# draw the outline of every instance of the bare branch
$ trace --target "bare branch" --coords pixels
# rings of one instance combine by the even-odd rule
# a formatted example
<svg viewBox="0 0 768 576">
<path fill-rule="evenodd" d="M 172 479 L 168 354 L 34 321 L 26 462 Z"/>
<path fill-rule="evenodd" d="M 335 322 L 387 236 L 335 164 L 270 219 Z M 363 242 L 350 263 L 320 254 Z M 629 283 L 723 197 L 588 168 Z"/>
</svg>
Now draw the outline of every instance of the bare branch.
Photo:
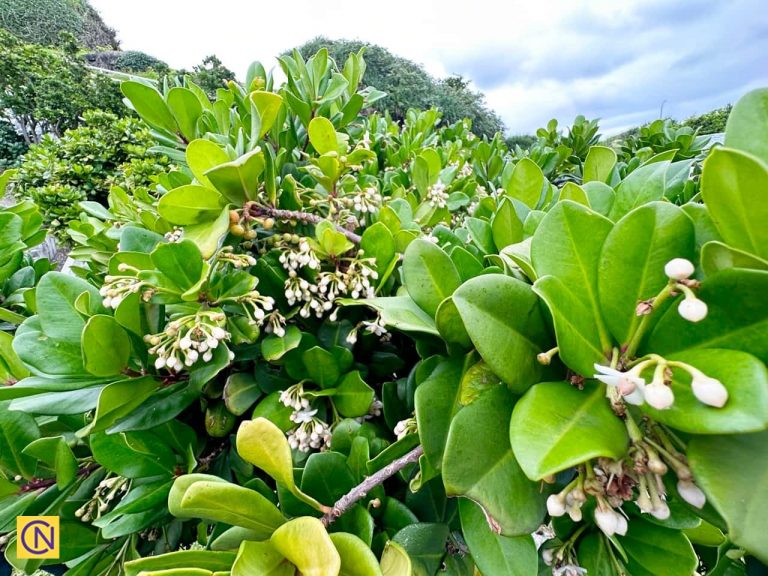
<svg viewBox="0 0 768 576">
<path fill-rule="evenodd" d="M 318 224 L 324 220 L 322 217 L 305 212 L 278 209 L 259 205 L 252 203 L 246 206 L 246 211 L 249 216 L 258 218 L 271 217 L 280 220 L 293 220 L 311 224 Z M 352 231 L 347 229 L 342 226 L 335 224 L 336 229 L 343 234 L 347 239 L 356 244 L 360 244 L 361 236 Z"/>
</svg>

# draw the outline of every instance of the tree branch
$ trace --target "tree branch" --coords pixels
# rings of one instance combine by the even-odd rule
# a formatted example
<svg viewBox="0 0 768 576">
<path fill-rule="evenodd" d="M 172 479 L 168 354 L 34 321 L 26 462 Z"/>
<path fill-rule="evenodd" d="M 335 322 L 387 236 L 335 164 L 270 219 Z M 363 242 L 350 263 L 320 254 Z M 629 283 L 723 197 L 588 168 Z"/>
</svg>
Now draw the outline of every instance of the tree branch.
<svg viewBox="0 0 768 576">
<path fill-rule="evenodd" d="M 251 217 L 257 218 L 270 217 L 281 220 L 294 220 L 317 225 L 325 219 L 322 217 L 305 212 L 279 209 L 263 206 L 251 203 L 246 208 L 247 214 Z M 335 223 L 335 228 L 344 235 L 347 239 L 356 244 L 361 243 L 361 236 Z"/>
<path fill-rule="evenodd" d="M 321 520 L 326 527 L 328 526 L 345 513 L 355 504 L 362 499 L 374 488 L 401 470 L 408 465 L 417 462 L 423 453 L 423 447 L 419 445 L 408 453 L 392 462 L 366 479 L 343 496 L 334 504 L 330 511 L 323 516 Z"/>
</svg>

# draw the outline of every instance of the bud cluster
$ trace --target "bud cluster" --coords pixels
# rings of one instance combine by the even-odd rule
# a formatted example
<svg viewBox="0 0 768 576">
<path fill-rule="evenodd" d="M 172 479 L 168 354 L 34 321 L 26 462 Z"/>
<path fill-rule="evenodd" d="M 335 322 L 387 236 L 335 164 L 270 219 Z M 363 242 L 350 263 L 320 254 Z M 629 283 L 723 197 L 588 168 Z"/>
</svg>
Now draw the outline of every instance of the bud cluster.
<svg viewBox="0 0 768 576">
<path fill-rule="evenodd" d="M 449 195 L 446 191 L 446 185 L 439 181 L 428 188 L 427 195 L 427 199 L 433 207 L 442 208 L 446 207 Z"/>
<path fill-rule="evenodd" d="M 100 288 L 99 292 L 103 299 L 103 305 L 108 308 L 117 309 L 124 299 L 124 298 L 133 293 L 140 293 L 144 301 L 149 301 L 155 289 L 146 289 L 150 285 L 133 275 L 106 275 L 104 285 Z M 125 263 L 117 265 L 120 272 L 130 272 L 138 273 L 137 269 Z"/>
<path fill-rule="evenodd" d="M 157 357 L 154 364 L 157 370 L 165 368 L 171 371 L 181 371 L 185 366 L 189 367 L 199 360 L 210 362 L 213 356 L 213 352 L 221 343 L 230 339 L 231 335 L 222 327 L 227 317 L 222 312 L 201 310 L 195 314 L 183 316 L 171 321 L 162 333 L 144 336 L 145 341 L 153 346 L 148 351 Z M 234 356 L 230 351 L 230 360 Z"/>
<path fill-rule="evenodd" d="M 92 498 L 75 511 L 75 516 L 84 522 L 91 522 L 95 520 L 105 513 L 116 498 L 120 497 L 126 493 L 128 489 L 128 479 L 119 476 L 107 477 L 99 483 Z"/>
<path fill-rule="evenodd" d="M 352 208 L 355 211 L 362 214 L 369 213 L 373 214 L 381 205 L 383 200 L 382 196 L 374 186 L 370 186 L 361 190 L 360 190 L 352 197 L 345 200 L 348 206 Z"/>
<path fill-rule="evenodd" d="M 322 449 L 330 446 L 331 432 L 328 424 L 316 417 L 317 409 L 311 409 L 307 408 L 293 413 L 290 418 L 298 425 L 287 433 L 287 438 L 288 442 L 291 448 L 307 453 L 312 449 Z"/>
<path fill-rule="evenodd" d="M 399 421 L 394 428 L 394 433 L 396 436 L 397 440 L 400 440 L 406 436 L 412 434 L 417 433 L 417 422 L 415 417 L 412 417 Z"/>
</svg>

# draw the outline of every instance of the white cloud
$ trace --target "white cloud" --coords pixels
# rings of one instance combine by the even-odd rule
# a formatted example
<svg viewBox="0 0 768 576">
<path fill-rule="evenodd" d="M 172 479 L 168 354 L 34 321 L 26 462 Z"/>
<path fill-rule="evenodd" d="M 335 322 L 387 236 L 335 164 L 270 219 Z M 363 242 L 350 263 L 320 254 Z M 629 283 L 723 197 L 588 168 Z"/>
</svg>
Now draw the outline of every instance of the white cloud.
<svg viewBox="0 0 768 576">
<path fill-rule="evenodd" d="M 386 3 L 364 4 L 356 0 L 338 0 L 330 5 L 302 0 L 290 2 L 258 2 L 251 0 L 222 0 L 216 3 L 198 0 L 91 0 L 109 25 L 117 29 L 123 48 L 143 51 L 167 61 L 171 66 L 189 68 L 213 52 L 242 77 L 251 60 L 261 60 L 267 67 L 276 65 L 275 56 L 316 36 L 362 40 L 384 46 L 392 52 L 424 65 L 433 76 L 461 73 L 486 93 L 489 104 L 501 115 L 511 133 L 530 132 L 553 116 L 566 123 L 579 113 L 602 118 L 603 132 L 614 131 L 630 123 L 654 119 L 664 101 L 664 112 L 681 118 L 732 101 L 750 85 L 768 84 L 768 70 L 763 64 L 768 42 L 768 13 L 760 0 L 622 0 L 513 0 L 505 3 L 497 0 L 393 0 Z"/>
</svg>

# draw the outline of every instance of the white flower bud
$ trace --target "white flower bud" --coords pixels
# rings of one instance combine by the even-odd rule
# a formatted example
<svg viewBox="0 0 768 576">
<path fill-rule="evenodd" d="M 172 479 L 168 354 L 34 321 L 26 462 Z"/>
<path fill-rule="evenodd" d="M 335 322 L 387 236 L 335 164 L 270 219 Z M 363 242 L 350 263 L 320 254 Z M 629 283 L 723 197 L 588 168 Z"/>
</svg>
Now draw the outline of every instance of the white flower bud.
<svg viewBox="0 0 768 576">
<path fill-rule="evenodd" d="M 651 515 L 660 520 L 665 520 L 669 518 L 670 514 L 670 510 L 666 502 L 661 501 L 659 505 L 654 508 L 650 511 Z"/>
<path fill-rule="evenodd" d="M 554 550 L 550 548 L 549 548 L 542 551 L 542 559 L 544 563 L 548 566 L 552 566 L 554 559 Z"/>
<path fill-rule="evenodd" d="M 678 305 L 678 311 L 681 316 L 688 321 L 696 323 L 702 320 L 707 316 L 708 308 L 705 302 L 697 298 L 686 298 Z"/>
<path fill-rule="evenodd" d="M 689 260 L 682 258 L 674 258 L 667 263 L 664 269 L 665 273 L 670 279 L 677 280 L 681 280 L 689 278 L 694 272 L 694 266 Z"/>
<path fill-rule="evenodd" d="M 626 535 L 628 528 L 628 523 L 626 517 L 620 513 L 616 513 L 617 523 L 615 533 L 622 536 Z"/>
<path fill-rule="evenodd" d="M 658 410 L 664 410 L 670 408 L 674 402 L 674 395 L 671 388 L 662 383 L 652 383 L 644 388 L 644 400 L 652 407 Z"/>
<path fill-rule="evenodd" d="M 163 369 L 166 365 L 166 358 L 161 356 L 159 356 L 155 361 L 154 365 L 157 370 Z"/>
<path fill-rule="evenodd" d="M 702 490 L 694 483 L 690 481 L 679 481 L 676 487 L 681 498 L 696 508 L 701 509 L 706 502 L 706 497 Z"/>
<path fill-rule="evenodd" d="M 599 504 L 594 513 L 594 517 L 597 524 L 601 531 L 610 537 L 616 533 L 619 521 L 618 516 L 611 508 L 600 505 Z"/>
<path fill-rule="evenodd" d="M 559 494 L 553 494 L 548 497 L 546 504 L 548 512 L 550 516 L 554 517 L 558 517 L 563 516 L 566 512 L 566 508 L 565 503 L 563 497 Z"/>
<path fill-rule="evenodd" d="M 694 375 L 691 384 L 693 393 L 699 401 L 707 405 L 719 408 L 723 407 L 728 399 L 728 391 L 725 387 L 719 380 L 707 376 L 702 373 L 698 373 Z"/>
</svg>

